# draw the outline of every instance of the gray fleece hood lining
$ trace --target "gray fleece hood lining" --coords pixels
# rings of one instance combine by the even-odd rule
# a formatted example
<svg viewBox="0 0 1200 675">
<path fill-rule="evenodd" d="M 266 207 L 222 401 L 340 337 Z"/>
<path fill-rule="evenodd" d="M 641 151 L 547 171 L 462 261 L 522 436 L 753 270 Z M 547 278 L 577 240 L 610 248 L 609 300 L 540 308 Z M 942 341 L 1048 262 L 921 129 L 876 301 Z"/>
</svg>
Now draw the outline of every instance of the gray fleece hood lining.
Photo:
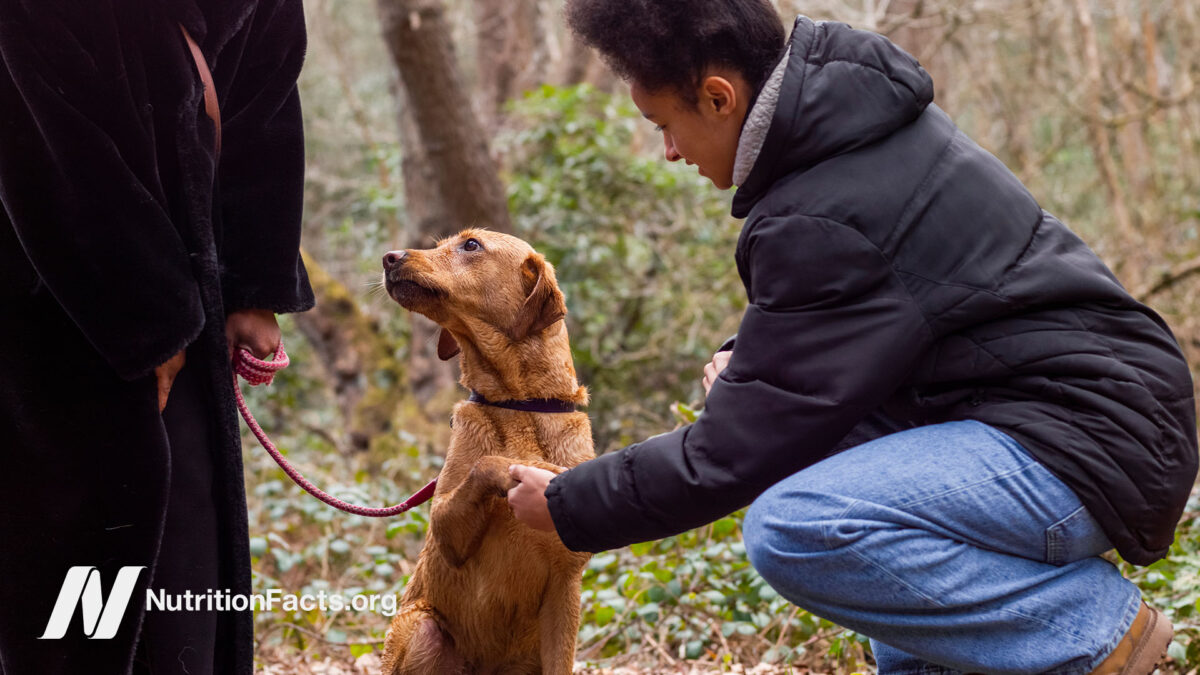
<svg viewBox="0 0 1200 675">
<path fill-rule="evenodd" d="M 740 134 L 735 159 L 733 174 L 733 184 L 741 186 L 749 175 L 761 151 L 771 125 L 778 102 L 781 87 L 791 51 L 790 44 L 782 57 L 761 89 L 753 107 L 748 114 Z"/>
</svg>

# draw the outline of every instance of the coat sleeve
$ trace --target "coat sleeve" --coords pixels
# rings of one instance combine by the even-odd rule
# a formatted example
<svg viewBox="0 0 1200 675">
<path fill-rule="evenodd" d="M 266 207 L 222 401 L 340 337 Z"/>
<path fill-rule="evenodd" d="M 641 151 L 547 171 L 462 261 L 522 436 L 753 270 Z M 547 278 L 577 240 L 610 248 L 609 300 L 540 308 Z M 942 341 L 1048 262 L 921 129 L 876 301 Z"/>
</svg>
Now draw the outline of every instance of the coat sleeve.
<svg viewBox="0 0 1200 675">
<path fill-rule="evenodd" d="M 304 175 L 304 137 L 297 81 L 305 56 L 306 38 L 302 0 L 263 0 L 240 34 L 221 50 L 214 73 L 221 98 L 223 140 L 218 176 L 220 198 L 222 286 L 226 310 L 267 309 L 279 313 L 302 311 L 313 307 L 313 294 L 300 254 Z"/>
<path fill-rule="evenodd" d="M 773 483 L 822 459 L 905 380 L 920 354 L 930 345 L 931 332 L 919 308 L 880 251 L 855 229 L 819 218 L 767 218 L 750 225 L 747 245 L 750 303 L 741 322 L 730 363 L 711 388 L 704 411 L 695 423 L 581 464 L 553 478 L 545 494 L 560 539 L 572 550 L 593 552 L 680 533 L 744 507 Z"/>
<path fill-rule="evenodd" d="M 120 45 L 104 43 L 108 31 L 57 15 L 40 3 L 5 5 L 0 23 L 0 207 L 3 211 L 0 226 L 11 225 L 22 250 L 40 280 L 88 340 L 121 377 L 132 379 L 147 374 L 197 337 L 205 321 L 198 288 L 184 244 L 165 209 L 162 188 L 153 182 L 154 134 L 145 117 L 148 103 L 107 56 L 120 53 Z M 55 29 L 52 38 L 44 34 L 46 25 Z"/>
</svg>

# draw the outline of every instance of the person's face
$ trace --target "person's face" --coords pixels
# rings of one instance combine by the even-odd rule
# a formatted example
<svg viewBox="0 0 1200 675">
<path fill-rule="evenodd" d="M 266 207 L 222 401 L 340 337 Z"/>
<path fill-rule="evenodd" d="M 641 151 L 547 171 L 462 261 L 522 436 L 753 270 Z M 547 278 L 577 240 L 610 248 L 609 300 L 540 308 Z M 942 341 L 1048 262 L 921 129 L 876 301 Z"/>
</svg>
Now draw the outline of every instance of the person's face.
<svg viewBox="0 0 1200 675">
<path fill-rule="evenodd" d="M 698 104 L 692 105 L 671 88 L 650 92 L 634 81 L 631 85 L 631 95 L 635 104 L 645 117 L 656 124 L 664 139 L 666 160 L 672 161 L 684 160 L 687 164 L 697 166 L 699 173 L 720 189 L 727 189 L 732 186 L 733 169 L 737 146 L 749 96 L 749 87 L 739 75 L 725 72 L 719 75 L 711 74 L 705 77 L 697 89 Z"/>
</svg>

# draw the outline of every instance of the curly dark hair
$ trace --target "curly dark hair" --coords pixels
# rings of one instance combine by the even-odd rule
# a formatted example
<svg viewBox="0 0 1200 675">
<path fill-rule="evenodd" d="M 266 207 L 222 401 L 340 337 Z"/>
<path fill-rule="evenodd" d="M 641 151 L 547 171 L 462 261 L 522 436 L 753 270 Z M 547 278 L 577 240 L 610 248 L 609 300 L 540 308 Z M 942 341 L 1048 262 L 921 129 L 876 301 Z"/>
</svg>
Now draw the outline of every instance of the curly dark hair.
<svg viewBox="0 0 1200 675">
<path fill-rule="evenodd" d="M 564 10 L 569 27 L 586 44 L 596 49 L 619 76 L 651 91 L 673 88 L 689 103 L 697 103 L 696 91 L 706 70 L 713 66 L 729 67 L 740 73 L 756 93 L 781 57 L 785 36 L 780 19 L 769 0 L 568 0 Z"/>
</svg>

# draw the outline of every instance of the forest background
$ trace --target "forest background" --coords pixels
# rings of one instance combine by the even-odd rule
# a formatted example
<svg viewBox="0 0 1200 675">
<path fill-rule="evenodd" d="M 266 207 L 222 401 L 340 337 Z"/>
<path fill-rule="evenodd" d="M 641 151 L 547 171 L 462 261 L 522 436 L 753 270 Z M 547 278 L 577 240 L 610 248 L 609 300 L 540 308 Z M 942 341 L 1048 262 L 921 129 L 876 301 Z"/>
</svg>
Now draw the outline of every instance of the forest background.
<svg viewBox="0 0 1200 675">
<path fill-rule="evenodd" d="M 628 101 L 627 87 L 564 30 L 560 0 L 305 0 L 311 42 L 302 81 L 308 154 L 304 255 L 318 298 L 316 310 L 281 321 L 293 365 L 269 388 L 251 391 L 249 404 L 292 461 L 317 484 L 353 502 L 395 504 L 437 474 L 446 445 L 450 407 L 464 396 L 453 364 L 438 361 L 431 326 L 396 305 L 378 289 L 381 254 L 393 248 L 430 248 L 436 239 L 471 224 L 511 232 L 532 242 L 555 266 L 568 303 L 567 321 L 578 375 L 591 392 L 590 414 L 598 453 L 616 449 L 691 420 L 702 403 L 701 369 L 724 338 L 736 331 L 745 299 L 731 256 L 741 224 L 727 214 L 730 198 L 688 168 L 663 161 L 661 138 Z M 785 26 L 799 13 L 881 32 L 918 57 L 936 81 L 936 100 L 975 141 L 1001 158 L 1039 199 L 1091 245 L 1135 296 L 1154 307 L 1172 326 L 1192 364 L 1200 364 L 1200 92 L 1200 3 L 1191 0 L 778 0 Z M 585 574 L 579 672 L 870 672 L 873 667 L 866 638 L 814 617 L 779 598 L 746 563 L 738 513 L 690 533 L 595 556 Z M 245 448 L 256 592 L 401 592 L 427 528 L 424 507 L 382 522 L 332 511 L 292 485 L 248 434 Z M 261 673 L 374 673 L 388 617 L 367 612 L 274 611 L 256 615 L 257 659 Z M 1123 567 L 1180 630 L 1171 650 L 1171 672 L 1196 672 L 1200 664 L 1200 501 L 1194 492 L 1169 558 L 1146 568 Z"/>
</svg>

